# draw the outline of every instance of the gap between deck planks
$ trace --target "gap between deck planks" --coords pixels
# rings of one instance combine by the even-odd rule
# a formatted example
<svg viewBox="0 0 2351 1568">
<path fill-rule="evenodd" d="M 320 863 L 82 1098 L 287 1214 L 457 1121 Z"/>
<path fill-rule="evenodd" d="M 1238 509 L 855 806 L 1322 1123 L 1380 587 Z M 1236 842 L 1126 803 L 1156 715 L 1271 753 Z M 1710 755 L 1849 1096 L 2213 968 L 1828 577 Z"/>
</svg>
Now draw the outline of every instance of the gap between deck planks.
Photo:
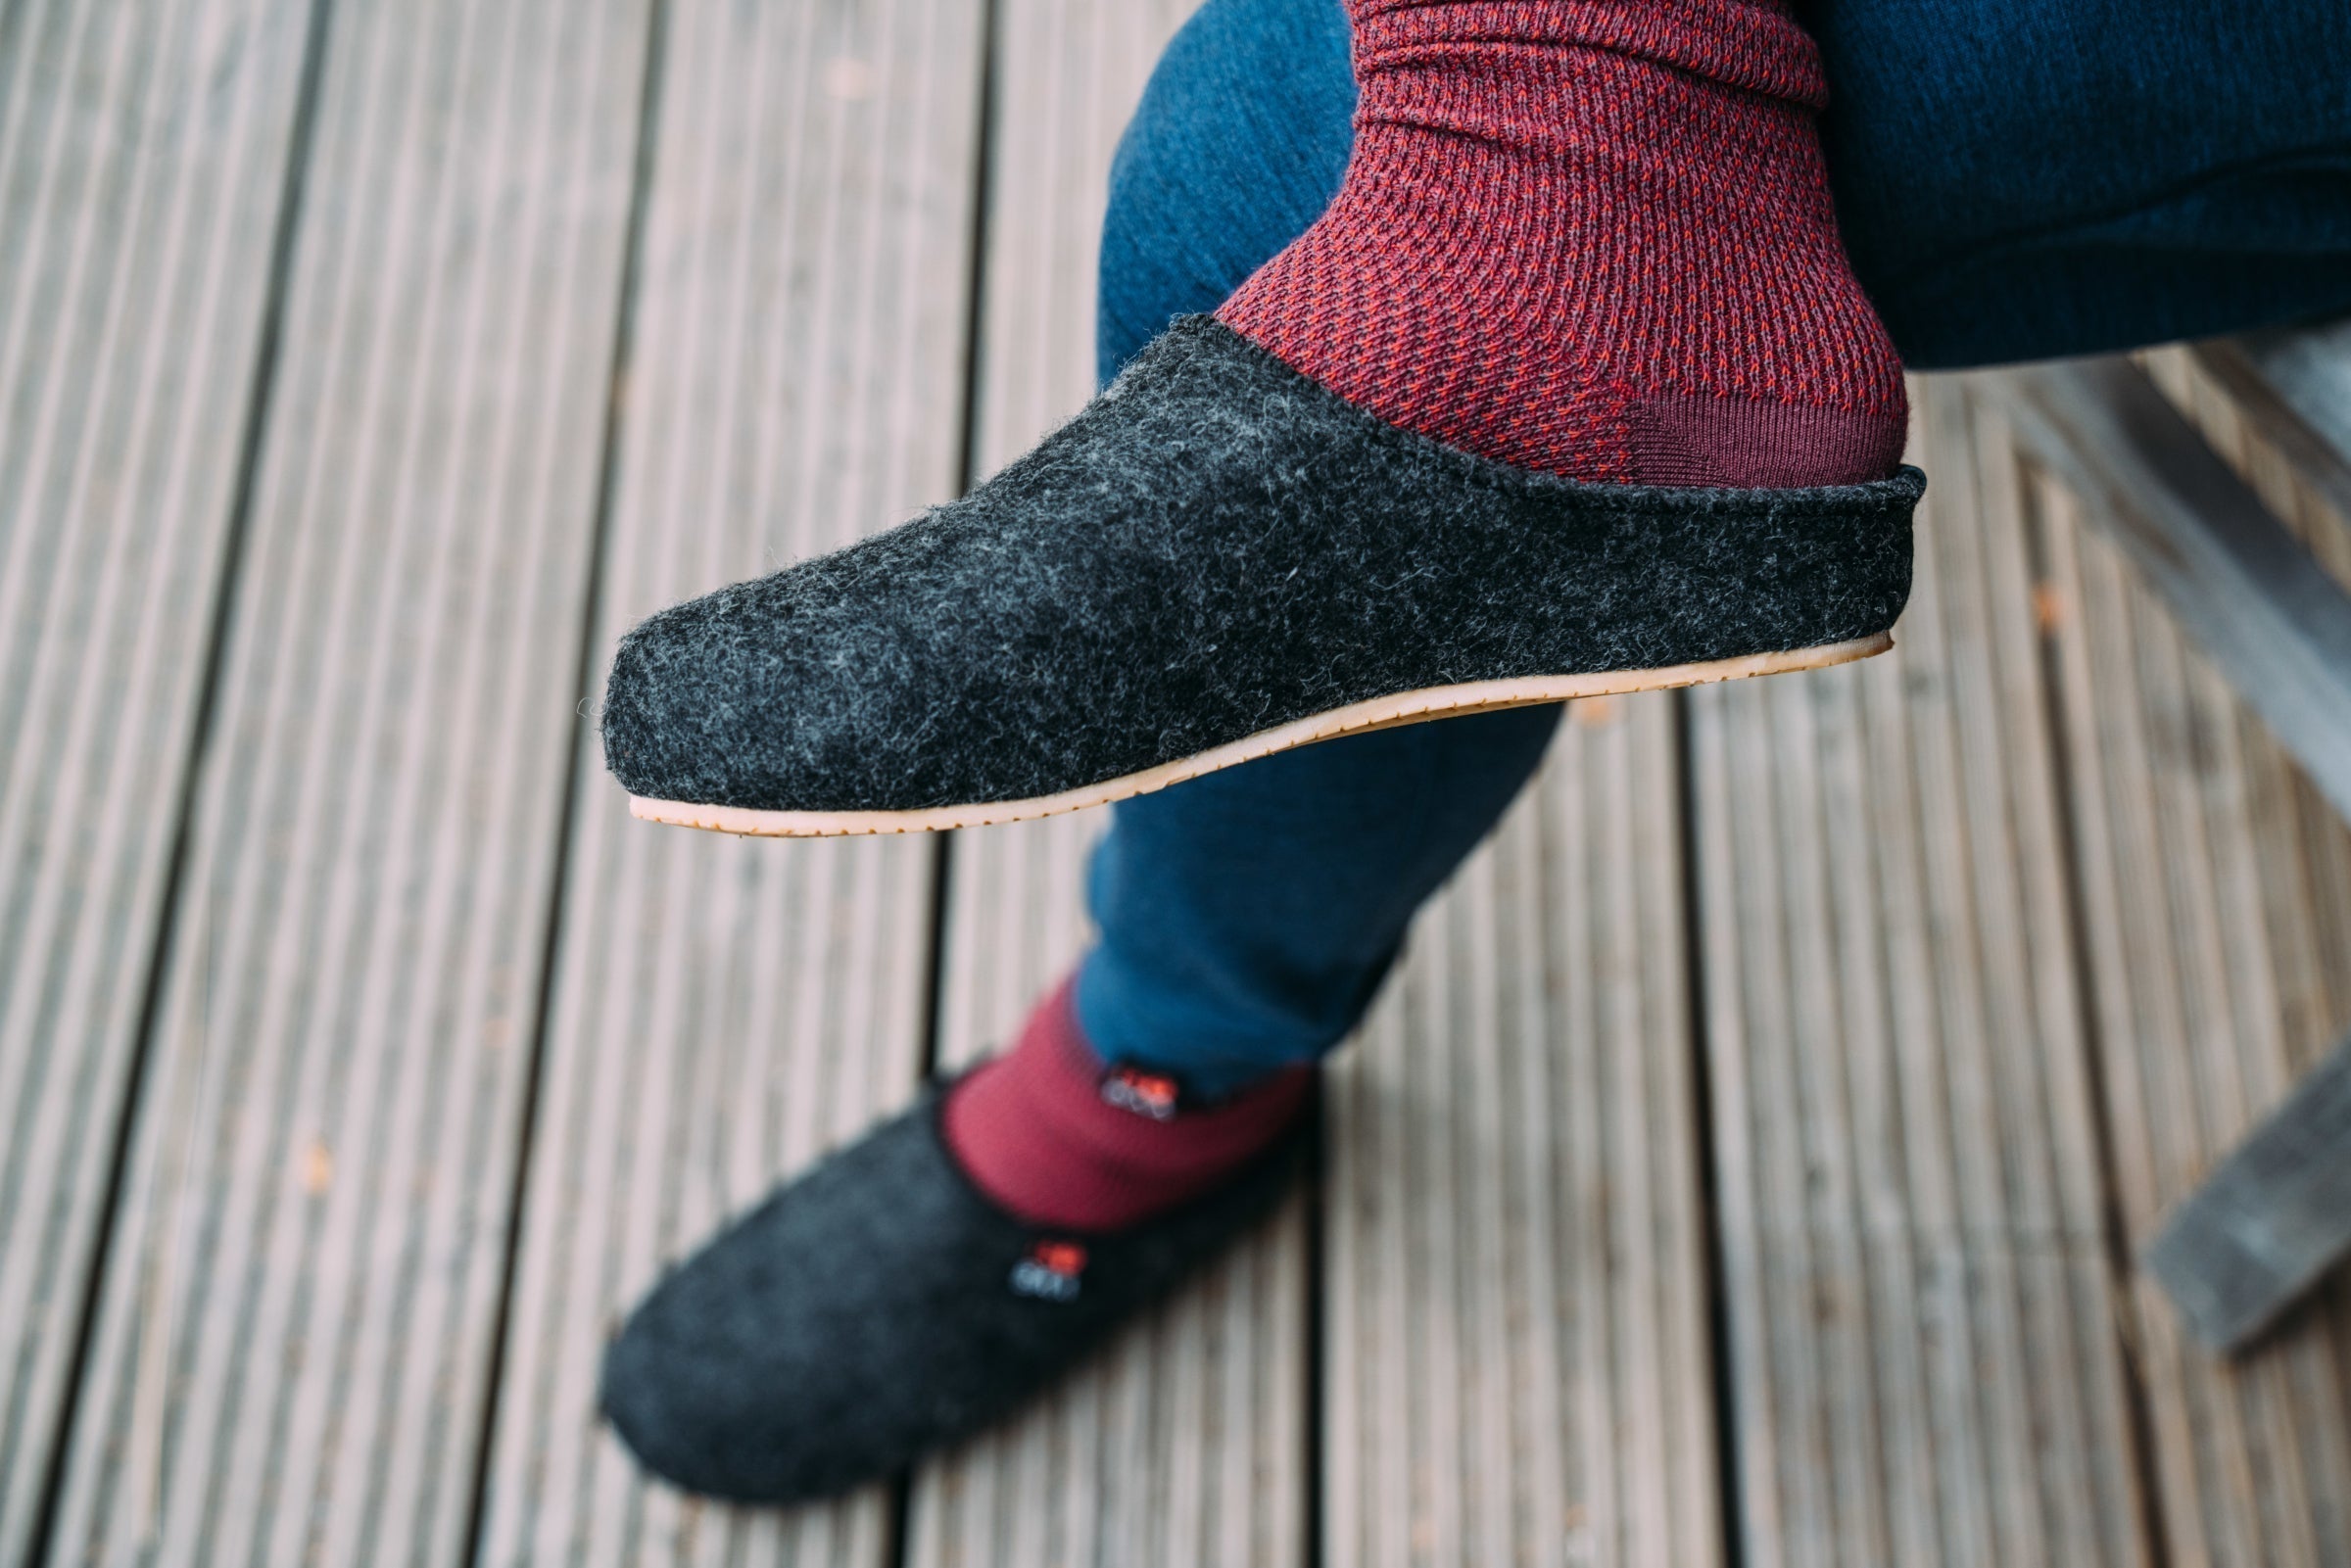
<svg viewBox="0 0 2351 1568">
<path fill-rule="evenodd" d="M 541 1118 L 523 1209 L 505 1384 L 489 1462 L 482 1564 L 731 1562 L 882 1567 L 890 1546 L 886 1489 L 795 1513 L 725 1508 L 646 1482 L 595 1415 L 596 1369 L 607 1332 L 660 1272 L 785 1175 L 915 1094 L 932 925 L 930 845 L 913 839 L 772 844 L 652 827 L 630 819 L 591 735 L 578 757 L 580 810 L 559 930 Z M 964 312 L 983 51 L 980 7 L 957 0 L 880 0 L 853 6 L 759 6 L 670 0 L 632 367 L 597 635 L 598 673 L 625 626 L 663 604 L 842 544 L 953 493 L 967 336 Z"/>
<path fill-rule="evenodd" d="M 130 1095 L 223 573 L 232 543 L 246 423 L 264 351 L 273 248 L 285 201 L 312 7 L 308 0 L 213 0 L 170 9 L 51 0 L 11 7 L 0 21 L 0 1564 L 24 1562 L 55 1467 L 126 1098 Z"/>
</svg>

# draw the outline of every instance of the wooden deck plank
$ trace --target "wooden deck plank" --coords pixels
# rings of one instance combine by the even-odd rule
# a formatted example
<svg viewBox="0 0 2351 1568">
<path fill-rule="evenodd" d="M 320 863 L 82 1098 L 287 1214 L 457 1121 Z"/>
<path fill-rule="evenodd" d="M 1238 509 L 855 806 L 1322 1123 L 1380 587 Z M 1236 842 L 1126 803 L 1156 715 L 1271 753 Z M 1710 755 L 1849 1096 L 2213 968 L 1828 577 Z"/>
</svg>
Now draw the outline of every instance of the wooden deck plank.
<svg viewBox="0 0 2351 1568">
<path fill-rule="evenodd" d="M 0 1563 L 21 1561 L 47 1478 L 140 1023 L 226 548 L 312 11 L 308 0 L 199 0 L 169 7 L 50 2 L 14 7 L 0 28 Z"/>
<path fill-rule="evenodd" d="M 2221 1161 L 2204 1185 L 2182 1202 L 2140 1255 L 2141 1264 L 2163 1284 L 2191 1333 L 2210 1349 L 2234 1352 L 2247 1346 L 2351 1252 L 2351 1044 L 2344 1044 L 2295 1082 L 2286 1098 Z"/>
<path fill-rule="evenodd" d="M 2170 610 L 2249 706 L 2261 715 L 2341 812 L 2351 816 L 2351 603 L 2258 497 L 2199 437 L 2180 408 L 2131 359 L 2111 357 L 2016 367 L 1989 377 L 2036 454 L 2093 507 Z"/>
<path fill-rule="evenodd" d="M 931 846 L 923 839 L 752 842 L 634 822 L 592 738 L 582 753 L 536 1141 L 529 1175 L 480 1561 L 489 1564 L 881 1564 L 889 1530 L 881 1488 L 837 1504 L 788 1513 L 721 1508 L 646 1482 L 595 1416 L 597 1368 L 608 1331 L 658 1275 L 782 1177 L 914 1095 L 919 1071 L 931 929 Z M 983 51 L 979 8 L 962 0 L 868 0 L 819 7 L 674 0 L 668 7 L 633 353 L 597 636 L 598 676 L 619 632 L 661 605 L 843 544 L 952 494 L 967 335 L 964 307 Z"/>
<path fill-rule="evenodd" d="M 2317 327 L 2301 326 L 2261 331 L 2241 338 L 2199 343 L 2191 349 L 2166 349 L 2144 356 L 2187 360 L 2189 376 L 2233 406 L 2232 414 L 2259 431 L 2261 441 L 2275 448 L 2313 495 L 2325 498 L 2339 514 L 2351 515 L 2351 318 Z"/>
<path fill-rule="evenodd" d="M 2238 1137 L 2330 1047 L 2351 1014 L 2351 834 L 2178 629 L 2070 493 L 2045 479 L 2034 491 L 2059 621 L 2056 634 L 2061 698 L 2095 1013 L 2123 1222 L 2135 1250 Z M 2351 1563 L 2351 1292 L 2336 1280 L 2235 1364 L 2195 1348 L 2150 1276 L 2135 1281 L 2138 1366 L 2147 1390 L 2157 1502 L 2175 1565 Z M 2351 531 L 2217 404 L 2192 376 L 2157 372 L 2323 560 L 2341 565 Z"/>
<path fill-rule="evenodd" d="M 1130 1332 L 1029 1416 L 919 1473 L 910 1508 L 908 1561 L 929 1568 L 1045 1563 L 1284 1564 L 1300 1560 L 1308 1485 L 1304 1472 L 1305 1212 L 1294 1202 L 1268 1230 Z M 1104 6 L 1088 0 L 1010 0 L 1001 7 L 975 449 L 983 472 L 1009 461 L 1084 402 L 1092 386 L 1094 268 L 1110 154 L 1153 63 L 1193 0 Z M 1066 972 L 1083 948 L 1082 867 L 1106 813 L 957 833 L 951 851 L 938 1045 L 942 1066 L 961 1067 L 1001 1044 L 1041 990 Z"/>
<path fill-rule="evenodd" d="M 1325 1556 L 1346 1564 L 1701 1564 L 1723 1560 L 1705 1280 L 1695 1046 L 1691 1032 L 1673 698 L 1655 695 L 1581 704 L 1525 797 L 1419 919 L 1401 968 L 1356 1042 L 1334 1063 L 1326 1230 Z"/>
<path fill-rule="evenodd" d="M 123 1560 L 145 1540 L 171 1561 L 454 1561 L 462 1553 L 500 1280 L 524 1062 L 561 802 L 642 71 L 644 7 L 611 5 L 337 7 L 252 520 L 191 834 L 152 1067 L 142 1087 L 123 1215 L 102 1293 L 60 1518 L 58 1560 Z"/>
<path fill-rule="evenodd" d="M 2351 587 L 2351 501 L 2336 498 L 2340 459 L 2331 443 L 2336 430 L 2331 422 L 2323 433 L 2267 422 L 2273 405 L 2266 387 L 2258 397 L 2220 371 L 2231 356 L 2174 347 L 2149 351 L 2138 357 L 2157 387 L 2172 399 L 2210 444 L 2245 479 L 2286 528 L 2339 583 Z M 2351 338 L 2351 322 L 2313 336 L 2312 352 Z M 2324 454 L 2309 451 L 2319 438 L 2330 443 Z"/>
<path fill-rule="evenodd" d="M 1744 1545 L 1754 1564 L 2147 1562 L 2102 1214 L 2087 1056 L 2071 955 L 2060 825 L 2016 475 L 2008 445 L 1951 382 L 1919 385 L 1924 458 L 1935 485 L 1920 518 L 1918 583 L 1894 654 L 1855 668 L 1693 693 L 1703 935 Z"/>
</svg>

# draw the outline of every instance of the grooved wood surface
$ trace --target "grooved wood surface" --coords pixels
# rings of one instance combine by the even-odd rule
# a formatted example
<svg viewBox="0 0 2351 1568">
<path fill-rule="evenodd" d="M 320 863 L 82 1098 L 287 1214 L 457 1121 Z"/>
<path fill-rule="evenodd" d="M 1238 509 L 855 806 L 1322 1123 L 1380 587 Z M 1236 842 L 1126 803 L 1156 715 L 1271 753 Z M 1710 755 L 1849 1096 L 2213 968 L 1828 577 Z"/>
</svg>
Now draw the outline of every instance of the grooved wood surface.
<svg viewBox="0 0 2351 1568">
<path fill-rule="evenodd" d="M 1268 1229 L 1124 1337 L 1028 1417 L 919 1472 L 910 1504 L 907 1561 L 928 1568 L 1024 1568 L 1031 1564 L 1285 1564 L 1299 1561 L 1308 1497 L 1305 1461 L 1305 1215 L 1293 1201 Z M 1092 393 L 1095 257 L 1111 152 L 1161 46 L 1192 8 L 1192 0 L 1006 0 L 1000 9 L 974 449 L 981 474 L 1000 468 Z M 961 832 L 952 840 L 941 975 L 940 1063 L 960 1067 L 1005 1042 L 1040 991 L 1065 974 L 1085 944 L 1081 879 L 1087 851 L 1109 818 L 1098 810 L 1033 824 Z"/>
<path fill-rule="evenodd" d="M 1952 381 L 1917 382 L 1922 465 L 1935 477 L 1920 518 L 1917 585 L 1892 655 L 1847 669 L 1693 693 L 1704 972 L 1743 1543 L 1755 1565 L 2151 1562 L 2141 1523 L 2116 1292 L 2104 1239 L 2095 1112 L 2065 880 L 2065 851 L 2013 446 Z"/>
<path fill-rule="evenodd" d="M 1325 1267 L 1324 1560 L 1352 1564 L 1636 1564 L 1695 1568 L 1721 1561 L 1694 1043 L 1690 1027 L 1673 697 L 1652 694 L 1574 706 L 1537 780 L 1498 832 L 1420 917 L 1399 973 L 1332 1073 Z"/>
<path fill-rule="evenodd" d="M 529 1031 L 572 723 L 570 710 L 643 62 L 640 4 L 337 5 L 275 383 L 157 1023 L 60 1515 L 57 1560 L 120 1560 L 150 1540 L 163 1562 L 454 1562 L 463 1550 L 489 1364 Z"/>
<path fill-rule="evenodd" d="M 2116 549 L 2059 487 L 2043 480 L 2033 493 L 2045 539 L 2050 600 L 2062 610 L 2054 636 L 2094 1023 L 2101 1042 L 2116 1200 L 2129 1245 L 2142 1245 L 2165 1213 L 2351 1024 L 2351 833 L 2166 616 Z M 2146 1387 L 2153 1488 L 2173 1564 L 2351 1564 L 2351 1292 L 2339 1275 L 2235 1364 L 2196 1348 L 2152 1279 L 2134 1278 L 2138 1363 Z M 2231 432 L 2224 409 L 2205 406 L 2206 426 L 2322 554 L 2339 557 L 2344 523 Z"/>
<path fill-rule="evenodd" d="M 538 1130 L 526 1189 L 504 1393 L 489 1466 L 483 1564 L 880 1564 L 888 1545 L 882 1490 L 796 1513 L 722 1508 L 647 1482 L 594 1413 L 598 1363 L 608 1331 L 659 1274 L 791 1171 L 912 1097 L 917 1083 L 931 927 L 931 846 L 919 840 L 757 843 L 634 822 L 592 736 L 577 758 L 579 799 L 560 921 Z M 598 685 L 619 633 L 659 606 L 833 547 L 951 495 L 965 347 L 964 296 L 983 52 L 978 8 L 955 0 L 870 0 L 832 6 L 753 6 L 694 0 L 669 5 L 630 369 L 594 647 Z"/>
<path fill-rule="evenodd" d="M 0 1563 L 21 1562 L 54 1449 L 140 1022 L 223 568 L 311 14 L 309 0 L 199 0 L 167 6 L 49 0 L 0 14 Z"/>
</svg>

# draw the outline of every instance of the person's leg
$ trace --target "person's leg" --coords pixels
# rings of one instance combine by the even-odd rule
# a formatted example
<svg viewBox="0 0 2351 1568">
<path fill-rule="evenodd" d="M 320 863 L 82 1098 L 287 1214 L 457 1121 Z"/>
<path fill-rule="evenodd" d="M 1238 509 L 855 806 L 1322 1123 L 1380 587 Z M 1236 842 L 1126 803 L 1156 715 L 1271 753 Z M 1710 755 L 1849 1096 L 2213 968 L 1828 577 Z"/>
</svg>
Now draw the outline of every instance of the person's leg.
<svg viewBox="0 0 2351 1568">
<path fill-rule="evenodd" d="M 1806 12 L 1827 52 L 1832 106 L 1823 131 L 1845 235 L 1906 357 L 1923 364 L 1972 363 L 2128 346 L 2351 307 L 2351 16 L 2306 13 L 2219 20 L 2180 3 L 2124 26 L 2108 1 L 1923 8 L 1919 0 L 1821 0 Z M 1213 1093 L 1319 1054 L 1347 1034 L 1374 991 L 1416 907 L 1488 830 L 1537 762 L 1557 713 L 1545 708 L 1387 732 L 1281 755 L 1122 804 L 1089 877 L 1100 943 L 1080 969 L 1076 1012 L 1084 1036 L 1105 1058 L 1160 1069 Z M 1342 0 L 1210 0 L 1168 48 L 1114 163 L 1102 246 L 1097 349 L 1106 382 L 1176 314 L 1215 309 L 1325 210 L 1346 169 L 1355 94 Z M 2129 115 L 2129 137 L 2101 133 L 2117 112 Z"/>
<path fill-rule="evenodd" d="M 1709 451 L 1738 451 L 1745 485 L 1861 479 L 1891 466 L 1892 359 L 1838 253 L 1809 119 L 1818 64 L 1778 0 L 1693 0 L 1659 29 L 1603 3 L 1544 9 L 1211 0 L 1171 43 L 1115 159 L 1101 253 L 1097 354 L 1106 384 L 1179 315 L 1212 310 L 1393 418 L 1518 462 L 1577 466 L 1597 478 L 1624 455 L 1597 428 L 1643 429 L 1644 409 Z M 1099 943 L 1032 1015 L 1011 1051 L 956 1090 L 944 1124 L 952 1149 L 983 1189 L 1010 1208 L 1071 1223 L 1122 1220 L 1183 1201 L 1251 1152 L 1231 1126 L 1278 1127 L 1248 1108 L 1346 1037 L 1370 1002 L 1418 907 L 1491 828 L 1539 762 L 1559 710 L 1539 706 L 1361 735 L 1269 757 L 1121 803 L 1089 874 Z M 1095 1121 L 1096 1078 L 1107 1068 L 1143 1072 L 1224 1110 L 1145 1129 Z M 1408 216 L 1429 207 L 1479 214 L 1475 234 L 1432 233 Z M 1756 246 L 1724 203 L 1770 217 L 1770 243 Z"/>
<path fill-rule="evenodd" d="M 1540 761 L 1559 709 L 1546 706 L 1384 731 L 1284 753 L 1122 804 L 1088 873 L 1099 940 L 1079 971 L 1076 1012 L 1086 1038 L 1106 1060 L 1157 1068 L 1206 1095 L 1226 1094 L 1279 1068 L 1314 1060 L 1340 1042 L 1367 1009 L 1417 908 L 1490 830 Z"/>
<path fill-rule="evenodd" d="M 1340 187 L 1352 149 L 1356 88 L 1349 56 L 1350 26 L 1340 0 L 1206 0 L 1168 43 L 1122 136 L 1112 164 L 1097 269 L 1096 351 L 1099 379 L 1105 386 L 1177 316 L 1211 312 L 1323 214 Z"/>
<path fill-rule="evenodd" d="M 1076 1019 L 1086 1040 L 1108 1061 L 1147 1065 L 1213 1095 L 1330 1049 L 1361 1017 L 1418 905 L 1486 832 L 1538 762 L 1558 711 L 1528 709 L 1367 735 L 1273 757 L 1121 804 L 1090 875 L 1100 940 L 1077 978 Z M 1349 57 L 1349 15 L 1340 1 L 1211 0 L 1176 37 L 1151 80 L 1115 162 L 1101 253 L 1097 350 L 1105 382 L 1176 315 L 1216 309 L 1326 214 L 1349 166 L 1357 87 Z M 1463 177 L 1418 137 L 1407 93 L 1391 83 L 1378 118 L 1390 125 L 1387 157 L 1418 178 Z M 1503 93 L 1498 114 L 1580 110 L 1584 83 L 1548 79 L 1537 67 Z M 1531 12 L 1492 68 L 1509 76 L 1511 56 L 1557 46 Z M 1733 24 L 1771 24 L 1771 8 L 1718 8 Z M 1499 144 L 1540 141 L 1522 119 L 1503 127 Z M 1628 103 L 1644 101 L 1638 79 L 1617 83 Z M 1530 156 L 1530 179 L 1549 178 L 1551 166 Z M 1279 327 L 1281 297 L 1258 309 Z M 1487 40 L 1443 44 L 1473 56 Z"/>
</svg>

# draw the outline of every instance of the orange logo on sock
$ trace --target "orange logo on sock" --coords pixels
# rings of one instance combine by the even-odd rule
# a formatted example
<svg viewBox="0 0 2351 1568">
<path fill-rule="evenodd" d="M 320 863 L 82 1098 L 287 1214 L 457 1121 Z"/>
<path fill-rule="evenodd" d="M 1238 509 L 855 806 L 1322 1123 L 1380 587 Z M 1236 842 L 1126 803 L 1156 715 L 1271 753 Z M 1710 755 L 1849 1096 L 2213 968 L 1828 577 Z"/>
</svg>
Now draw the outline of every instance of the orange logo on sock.
<svg viewBox="0 0 2351 1568">
<path fill-rule="evenodd" d="M 1086 1260 L 1086 1253 L 1084 1247 L 1073 1242 L 1040 1242 L 1032 1250 L 1032 1256 L 1038 1263 L 1054 1272 L 1073 1275 L 1081 1271 Z"/>
</svg>

